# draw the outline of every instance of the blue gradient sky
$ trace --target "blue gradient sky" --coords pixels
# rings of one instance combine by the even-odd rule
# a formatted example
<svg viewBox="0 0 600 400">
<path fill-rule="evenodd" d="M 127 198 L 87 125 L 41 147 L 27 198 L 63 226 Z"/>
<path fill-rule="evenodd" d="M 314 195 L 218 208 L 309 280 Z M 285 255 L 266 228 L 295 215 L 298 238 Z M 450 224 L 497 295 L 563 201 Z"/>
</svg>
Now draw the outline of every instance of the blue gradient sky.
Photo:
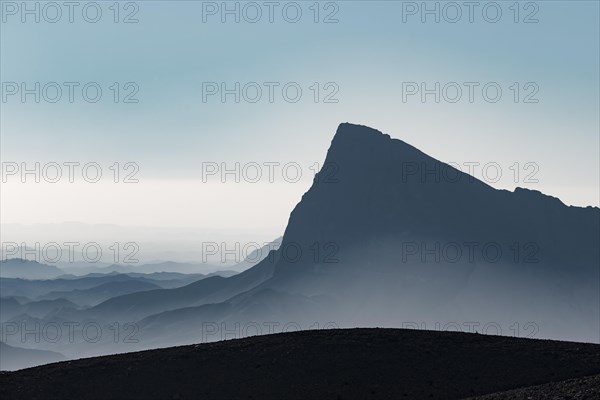
<svg viewBox="0 0 600 400">
<path fill-rule="evenodd" d="M 346 121 L 368 125 L 407 142 L 444 162 L 498 162 L 506 175 L 513 163 L 537 162 L 539 183 L 515 183 L 506 178 L 492 186 L 512 189 L 516 186 L 529 187 L 558 197 L 569 205 L 599 205 L 599 47 L 599 6 L 597 1 L 538 1 L 537 24 L 514 23 L 510 2 L 501 2 L 503 15 L 499 23 L 487 23 L 476 10 L 473 24 L 464 17 L 458 23 L 420 21 L 418 14 L 402 22 L 402 1 L 340 1 L 336 24 L 314 23 L 310 2 L 302 2 L 303 18 L 296 24 L 285 22 L 276 11 L 275 22 L 242 23 L 221 23 L 216 15 L 202 23 L 202 2 L 190 1 L 139 1 L 138 24 L 115 24 L 108 15 L 94 25 L 77 18 L 74 23 L 22 23 L 12 15 L 1 26 L 1 78 L 2 82 L 96 81 L 106 88 L 113 82 L 135 81 L 139 86 L 139 104 L 113 103 L 104 99 L 95 105 L 80 101 L 51 104 L 12 100 L 2 103 L 1 150 L 2 161 L 94 161 L 108 165 L 115 161 L 139 163 L 141 183 L 125 189 L 122 185 L 84 186 L 5 184 L 2 196 L 3 222 L 57 222 L 73 220 L 127 224 L 198 225 L 232 228 L 253 226 L 279 235 L 290 211 L 310 185 L 310 175 L 295 184 L 285 182 L 250 184 L 201 184 L 201 162 L 294 161 L 306 166 L 322 161 L 338 123 Z M 228 102 L 224 104 L 215 98 L 202 103 L 202 81 L 223 82 L 298 82 L 306 92 L 298 103 L 260 101 L 256 104 Z M 402 81 L 425 82 L 498 82 L 504 90 L 501 102 L 491 104 L 477 97 L 475 102 L 402 102 Z M 339 87 L 338 104 L 313 103 L 308 87 L 314 82 L 335 82 Z M 539 87 L 538 104 L 514 103 L 508 88 L 513 82 L 535 82 Z M 46 197 L 48 206 L 39 205 L 40 196 Z M 36 197 L 38 203 L 23 201 L 24 197 Z"/>
</svg>

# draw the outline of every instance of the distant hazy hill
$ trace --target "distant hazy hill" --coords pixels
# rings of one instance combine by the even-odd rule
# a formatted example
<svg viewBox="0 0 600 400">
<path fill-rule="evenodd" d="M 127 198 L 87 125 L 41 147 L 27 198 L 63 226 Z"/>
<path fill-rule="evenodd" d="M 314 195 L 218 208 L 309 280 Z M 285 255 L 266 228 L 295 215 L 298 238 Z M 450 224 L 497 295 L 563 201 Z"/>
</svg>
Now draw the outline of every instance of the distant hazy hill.
<svg viewBox="0 0 600 400">
<path fill-rule="evenodd" d="M 0 341 L 0 370 L 16 370 L 26 368 L 37 365 L 51 363 L 65 360 L 65 358 L 62 354 L 50 351 L 29 349 L 10 346 Z"/>
<path fill-rule="evenodd" d="M 41 300 L 37 301 L 30 301 L 23 303 L 12 297 L 0 297 L 0 322 L 5 322 L 19 315 L 25 315 L 36 318 L 42 318 L 62 310 L 65 309 L 77 309 L 79 305 L 62 298 Z"/>
<path fill-rule="evenodd" d="M 133 281 L 151 284 L 159 287 L 168 288 L 180 287 L 205 278 L 205 276 L 200 274 L 190 275 L 179 274 L 173 275 L 155 274 L 123 274 L 113 273 L 111 274 L 92 274 L 81 277 L 75 276 L 63 275 L 59 278 L 51 280 L 26 280 L 14 278 L 4 278 L 0 279 L 0 293 L 5 297 L 16 297 L 21 296 L 30 299 L 35 299 L 45 295 L 51 292 L 69 292 L 75 290 L 84 290 L 112 282 L 120 282 Z"/>
<path fill-rule="evenodd" d="M 159 262 L 140 264 L 122 264 L 100 265 L 89 264 L 77 266 L 63 267 L 64 271 L 72 275 L 81 276 L 93 274 L 108 274 L 112 273 L 127 274 L 175 274 L 198 275 L 210 275 L 217 274 L 225 276 L 229 276 L 236 272 L 226 270 L 222 270 L 224 266 L 204 263 L 193 263 L 164 261 Z M 235 265 L 230 268 L 237 268 Z"/>
<path fill-rule="evenodd" d="M 53 291 L 42 296 L 38 299 L 43 300 L 65 299 L 81 306 L 92 306 L 97 304 L 110 298 L 126 294 L 156 289 L 160 288 L 157 284 L 133 279 L 132 280 L 108 282 L 94 287 L 82 290 L 78 289 L 67 291 Z"/>
<path fill-rule="evenodd" d="M 63 271 L 56 267 L 40 263 L 36 261 L 27 260 L 16 258 L 5 260 L 0 261 L 0 277 L 5 278 L 39 279 L 53 279 L 65 273 Z"/>
<path fill-rule="evenodd" d="M 231 268 L 237 271 L 243 271 L 257 264 L 263 260 L 267 257 L 271 250 L 278 250 L 281 244 L 282 238 L 283 237 L 279 237 L 268 244 L 259 249 L 257 249 L 248 254 L 245 259 Z"/>
</svg>

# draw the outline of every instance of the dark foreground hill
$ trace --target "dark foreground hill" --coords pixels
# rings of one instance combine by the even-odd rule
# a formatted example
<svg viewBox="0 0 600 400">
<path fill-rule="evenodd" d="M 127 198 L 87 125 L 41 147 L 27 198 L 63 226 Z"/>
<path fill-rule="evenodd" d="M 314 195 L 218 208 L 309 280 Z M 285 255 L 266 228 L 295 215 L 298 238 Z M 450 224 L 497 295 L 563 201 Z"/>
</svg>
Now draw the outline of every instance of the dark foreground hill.
<svg viewBox="0 0 600 400">
<path fill-rule="evenodd" d="M 468 400 L 568 400 L 587 400 L 600 398 L 600 375 L 587 376 L 589 377 L 571 379 L 563 381 L 547 383 L 545 384 L 522 388 L 476 397 Z"/>
<path fill-rule="evenodd" d="M 57 363 L 0 375 L 0 399 L 22 398 L 35 399 L 70 398 L 103 399 L 119 398 L 194 399 L 426 399 L 436 398 L 457 399 L 600 374 L 600 345 L 449 332 L 388 329 L 350 329 L 305 331 L 170 348 Z"/>
</svg>

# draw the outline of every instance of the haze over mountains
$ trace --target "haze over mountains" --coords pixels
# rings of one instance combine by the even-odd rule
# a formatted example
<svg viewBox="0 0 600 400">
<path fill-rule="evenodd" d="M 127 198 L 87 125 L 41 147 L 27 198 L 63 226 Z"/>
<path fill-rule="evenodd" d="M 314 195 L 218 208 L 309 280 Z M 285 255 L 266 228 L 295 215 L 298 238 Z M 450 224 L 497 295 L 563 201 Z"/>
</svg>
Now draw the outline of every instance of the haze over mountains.
<svg viewBox="0 0 600 400">
<path fill-rule="evenodd" d="M 53 279 L 64 274 L 63 271 L 56 267 L 40 263 L 36 261 L 13 258 L 14 259 L 9 259 L 0 261 L 0 273 L 2 278 L 16 278 L 39 279 Z"/>
<path fill-rule="evenodd" d="M 55 350 L 70 358 L 291 330 L 327 327 L 383 326 L 476 331 L 484 333 L 599 342 L 599 274 L 600 208 L 567 207 L 559 199 L 526 189 L 498 190 L 429 156 L 410 145 L 368 127 L 344 123 L 339 126 L 325 160 L 311 187 L 291 213 L 280 247 L 249 268 L 232 276 L 196 276 L 191 283 L 183 275 L 166 279 L 119 274 L 30 282 L 2 279 L 2 296 L 12 296 L 10 324 L 77 323 L 74 343 L 65 335 L 55 342 L 23 343 L 18 333 L 2 336 L 9 345 Z M 112 333 L 92 342 L 82 339 L 85 324 L 92 322 L 101 326 L 131 325 L 135 342 L 114 341 Z M 78 306 L 60 306 L 43 316 L 28 314 L 18 296 L 37 302 L 65 300 Z"/>
<path fill-rule="evenodd" d="M 40 350 L 26 349 L 10 346 L 0 341 L 0 370 L 20 369 L 29 367 L 33 365 L 43 364 L 57 362 L 65 360 L 64 356 L 58 353 L 50 351 Z"/>
<path fill-rule="evenodd" d="M 68 273 L 90 273 L 93 267 L 108 267 L 115 263 L 115 256 L 112 247 L 116 242 L 122 246 L 128 243 L 134 243 L 137 247 L 121 248 L 121 255 L 117 258 L 122 264 L 125 256 L 130 255 L 139 261 L 128 265 L 134 267 L 144 264 L 155 264 L 165 262 L 194 265 L 198 268 L 202 267 L 204 273 L 213 272 L 226 266 L 231 266 L 242 261 L 230 256 L 224 264 L 220 254 L 212 255 L 203 251 L 202 243 L 226 243 L 231 247 L 236 243 L 255 242 L 262 245 L 273 241 L 273 235 L 249 227 L 246 231 L 232 231 L 221 229 L 178 227 L 124 226 L 109 224 L 93 224 L 76 222 L 27 224 L 1 223 L 3 246 L 1 250 L 2 259 L 20 258 L 33 260 L 43 263 L 51 263 Z M 82 247 L 88 243 L 101 245 L 102 257 L 96 262 L 90 264 L 89 259 L 96 255 L 91 251 L 89 257 L 83 257 Z M 43 247 L 51 243 L 61 247 L 62 253 L 55 263 L 48 261 L 56 256 L 55 248 L 48 249 L 48 257 L 44 257 Z M 65 243 L 71 243 L 71 250 Z M 89 268 L 88 272 L 82 267 Z"/>
</svg>

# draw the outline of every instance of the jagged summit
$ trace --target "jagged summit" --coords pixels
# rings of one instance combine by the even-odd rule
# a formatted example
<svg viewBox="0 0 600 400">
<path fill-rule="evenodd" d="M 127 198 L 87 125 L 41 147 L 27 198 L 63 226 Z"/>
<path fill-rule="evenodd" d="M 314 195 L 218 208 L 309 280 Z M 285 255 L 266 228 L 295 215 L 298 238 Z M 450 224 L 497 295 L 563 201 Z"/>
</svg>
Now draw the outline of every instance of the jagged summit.
<svg viewBox="0 0 600 400">
<path fill-rule="evenodd" d="M 383 136 L 384 138 L 391 139 L 390 135 L 385 134 L 378 130 L 364 125 L 356 124 L 345 122 L 339 125 L 334 136 L 333 140 L 339 140 L 351 138 L 355 139 L 363 137 L 364 138 L 378 136 Z"/>
<path fill-rule="evenodd" d="M 411 184 L 451 184 L 470 183 L 481 189 L 491 191 L 500 192 L 504 195 L 511 193 L 511 201 L 541 202 L 537 204 L 550 204 L 556 207 L 567 207 L 559 198 L 532 189 L 517 187 L 512 191 L 498 190 L 484 182 L 445 163 L 430 156 L 419 149 L 400 139 L 394 138 L 378 130 L 365 125 L 342 122 L 338 127 L 331 143 L 325 163 L 334 166 L 336 170 L 341 170 L 341 163 L 356 163 L 364 169 L 382 162 L 386 163 L 387 171 L 378 173 L 390 177 L 395 174 L 401 176 L 392 183 Z M 598 207 L 582 207 L 572 206 L 569 208 L 578 208 L 597 209 Z M 336 175 L 343 176 L 343 170 Z M 349 166 L 344 169 L 349 170 Z"/>
<path fill-rule="evenodd" d="M 549 195 L 544 194 L 540 191 L 521 187 L 516 187 L 514 191 L 514 195 L 521 199 L 528 201 L 541 201 L 547 204 L 553 204 L 554 206 L 558 206 L 567 207 L 559 198 Z"/>
<path fill-rule="evenodd" d="M 514 191 L 499 190 L 426 154 L 412 146 L 370 127 L 343 122 L 338 127 L 327 154 L 326 160 L 314 183 L 291 214 L 282 243 L 325 243 L 333 241 L 341 247 L 350 248 L 362 243 L 407 237 L 413 240 L 434 240 L 448 242 L 467 242 L 472 241 L 502 243 L 505 248 L 515 242 L 524 243 L 535 242 L 544 245 L 544 251 L 538 255 L 541 260 L 554 263 L 588 263 L 592 256 L 589 251 L 590 239 L 598 237 L 597 226 L 589 220 L 599 216 L 588 209 L 568 207 L 557 199 L 535 191 L 519 188 Z M 551 243 L 562 243 L 563 248 L 570 247 L 573 251 L 571 258 Z M 576 241 L 570 231 L 581 237 Z M 503 255 L 508 257 L 511 251 L 507 250 Z"/>
<path fill-rule="evenodd" d="M 392 147 L 397 149 L 401 148 L 405 151 L 413 154 L 413 158 L 423 157 L 429 160 L 435 160 L 415 147 L 399 139 L 395 138 L 376 129 L 363 125 L 345 122 L 339 125 L 333 138 L 330 149 L 335 151 L 339 147 L 347 152 L 349 146 L 356 146 L 356 150 L 363 153 L 367 151 L 380 150 Z"/>
</svg>

